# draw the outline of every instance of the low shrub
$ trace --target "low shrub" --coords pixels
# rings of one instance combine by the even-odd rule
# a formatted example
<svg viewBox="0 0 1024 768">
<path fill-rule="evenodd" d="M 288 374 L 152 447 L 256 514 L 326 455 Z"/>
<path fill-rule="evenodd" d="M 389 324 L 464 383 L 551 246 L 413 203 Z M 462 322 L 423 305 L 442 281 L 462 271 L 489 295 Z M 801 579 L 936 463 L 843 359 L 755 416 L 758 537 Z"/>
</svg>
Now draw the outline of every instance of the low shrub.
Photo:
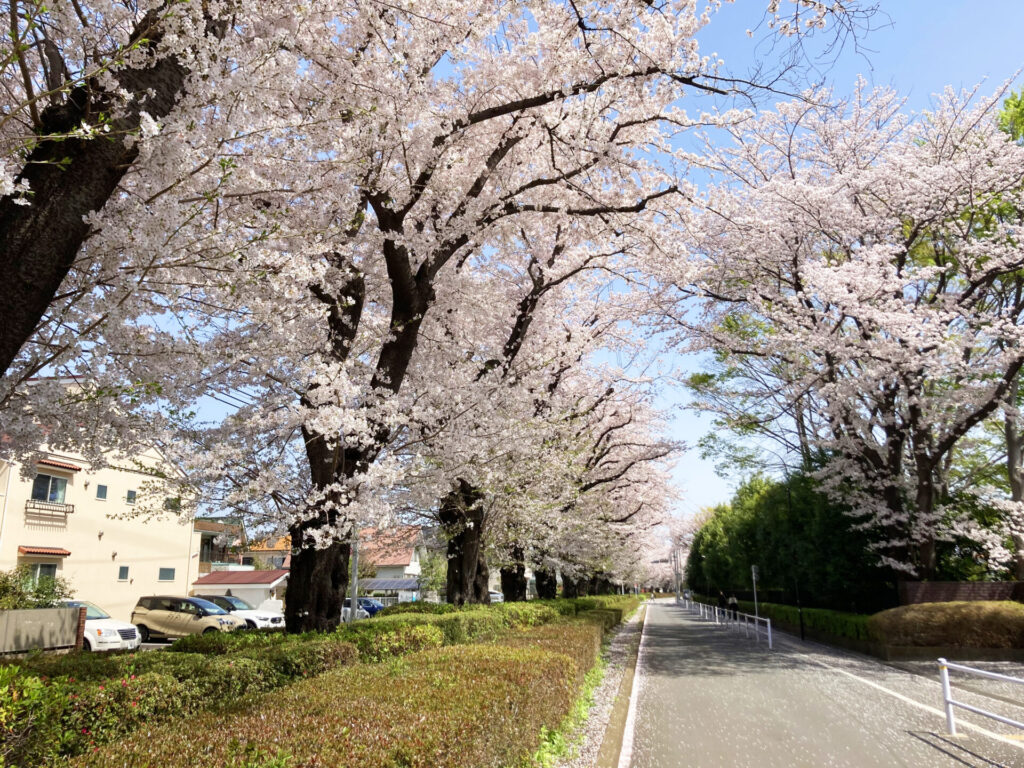
<svg viewBox="0 0 1024 768">
<path fill-rule="evenodd" d="M 584 621 L 572 621 L 550 624 L 532 629 L 524 633 L 512 635 L 495 641 L 496 645 L 511 647 L 531 647 L 568 655 L 574 661 L 576 674 L 575 685 L 582 685 L 583 678 L 596 662 L 600 653 L 601 644 L 604 631 L 599 623 Z"/>
<path fill-rule="evenodd" d="M 1008 601 L 955 601 L 939 603 L 926 603 L 903 606 L 886 610 L 872 616 L 867 620 L 872 633 L 888 646 L 985 648 L 1007 649 L 1012 648 L 1024 648 L 1024 604 Z"/>
<path fill-rule="evenodd" d="M 434 603 L 419 601 L 414 602 L 408 602 L 398 603 L 387 607 L 378 613 L 377 617 L 389 616 L 399 614 L 413 613 L 432 614 L 442 614 L 451 613 L 459 610 L 456 606 L 446 603 Z"/>
<path fill-rule="evenodd" d="M 534 602 L 496 603 L 491 607 L 502 615 L 509 626 L 520 627 L 529 627 L 543 625 L 556 620 L 561 614 L 551 606 Z"/>
<path fill-rule="evenodd" d="M 126 739 L 84 756 L 73 764 L 81 766 L 224 766 L 250 744 L 273 744 L 277 755 L 288 755 L 296 765 L 343 765 L 347 768 L 365 768 L 498 766 L 520 764 L 538 745 L 542 729 L 556 727 L 569 710 L 576 693 L 577 665 L 564 653 L 525 647 L 477 645 L 424 651 L 405 657 L 399 666 L 361 665 L 333 671 L 317 679 L 299 683 L 265 698 L 245 712 L 202 715 L 189 721 L 187 739 L 174 723 L 150 729 L 145 739 Z"/>
<path fill-rule="evenodd" d="M 174 652 L 188 653 L 223 654 L 249 648 L 260 648 L 294 641 L 299 638 L 315 635 L 316 633 L 305 635 L 287 635 L 279 630 L 250 630 L 244 629 L 231 632 L 221 632 L 190 635 L 176 640 L 167 650 Z"/>
<path fill-rule="evenodd" d="M 388 628 L 388 631 L 354 633 L 348 637 L 358 650 L 361 660 L 369 662 L 378 662 L 410 653 L 442 646 L 444 642 L 444 634 L 440 627 L 431 624 L 409 625 L 399 624 Z"/>
<path fill-rule="evenodd" d="M 19 709 L 19 729 L 0 732 L 5 738 L 0 750 L 11 766 L 37 766 L 51 763 L 63 756 L 76 755 L 123 736 L 158 719 L 191 715 L 212 706 L 229 705 L 281 686 L 297 678 L 313 675 L 356 660 L 356 648 L 339 637 L 328 635 L 297 642 L 280 642 L 261 648 L 252 648 L 229 655 L 188 653 L 84 654 L 28 658 L 24 667 L 0 667 L 0 693 L 5 683 L 22 700 L 30 699 L 30 705 Z"/>
</svg>

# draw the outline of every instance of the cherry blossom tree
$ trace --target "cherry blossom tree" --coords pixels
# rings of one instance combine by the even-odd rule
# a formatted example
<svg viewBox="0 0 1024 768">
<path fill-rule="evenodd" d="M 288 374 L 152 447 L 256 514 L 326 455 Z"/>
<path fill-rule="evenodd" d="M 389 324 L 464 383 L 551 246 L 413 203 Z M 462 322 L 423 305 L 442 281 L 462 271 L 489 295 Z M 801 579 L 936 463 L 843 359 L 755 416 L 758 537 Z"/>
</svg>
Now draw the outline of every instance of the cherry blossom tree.
<svg viewBox="0 0 1024 768">
<path fill-rule="evenodd" d="M 1019 283 L 1024 254 L 1019 240 L 1024 151 L 998 128 L 999 90 L 993 97 L 945 92 L 932 111 L 912 119 L 901 115 L 899 101 L 891 91 L 859 92 L 853 100 L 828 108 L 826 94 L 786 104 L 734 130 L 735 143 L 715 153 L 713 164 L 724 180 L 700 202 L 703 211 L 688 264 L 702 265 L 700 277 L 675 281 L 683 296 L 700 298 L 703 308 L 696 323 L 691 309 L 670 312 L 693 348 L 715 350 L 729 373 L 714 380 L 724 391 L 705 401 L 712 408 L 733 387 L 767 411 L 825 457 L 822 482 L 849 503 L 853 514 L 880 534 L 882 562 L 901 571 L 926 577 L 935 572 L 937 540 L 948 535 L 957 513 L 945 507 L 947 466 L 956 445 L 1001 408 L 1021 368 L 1022 294 Z"/>
<path fill-rule="evenodd" d="M 488 361 L 438 354 L 425 338 L 480 321 L 474 306 L 515 316 L 501 295 L 473 294 L 485 266 L 526 257 L 556 232 L 567 259 L 613 271 L 639 256 L 672 254 L 686 197 L 685 156 L 671 145 L 677 132 L 733 118 L 712 113 L 691 116 L 681 107 L 684 97 L 733 87 L 697 49 L 695 37 L 712 13 L 692 0 L 610 7 L 596 2 L 508 4 L 481 0 L 440 4 L 427 10 L 405 3 L 325 3 L 301 8 L 247 7 L 223 27 L 220 5 L 207 4 L 151 37 L 126 33 L 131 54 L 111 66 L 107 92 L 137 68 L 174 70 L 183 83 L 166 89 L 164 106 L 144 117 L 139 94 L 117 92 L 116 155 L 96 172 L 108 180 L 71 212 L 72 226 L 50 225 L 62 239 L 46 266 L 55 278 L 40 282 L 10 337 L 20 345 L 64 272 L 75 283 L 68 317 L 53 312 L 37 336 L 74 363 L 95 400 L 104 394 L 154 427 L 184 421 L 199 398 L 210 397 L 233 403 L 230 417 L 198 439 L 164 442 L 196 477 L 230 476 L 230 503 L 283 513 L 294 547 L 286 617 L 291 631 L 334 626 L 348 578 L 349 537 L 357 523 L 388 518 L 393 495 L 409 473 L 408 450 L 418 429 L 452 422 L 452 413 L 437 413 L 438 388 L 456 372 L 466 382 Z M 39 199 L 24 168 L 11 178 L 5 206 Z M 829 5 L 800 1 L 800 27 L 816 26 L 832 12 Z M 787 36 L 797 31 L 772 2 L 770 17 Z M 56 359 L 32 350 L 26 368 L 53 365 Z M 21 246 L 3 251 L 23 259 L 32 229 L 21 228 Z M 90 132 L 80 149 L 89 156 L 100 143 Z M 306 471 L 305 482 L 292 483 L 295 468 Z M 76 257 L 81 274 L 66 271 Z M 574 274 L 559 256 L 561 274 Z"/>
</svg>

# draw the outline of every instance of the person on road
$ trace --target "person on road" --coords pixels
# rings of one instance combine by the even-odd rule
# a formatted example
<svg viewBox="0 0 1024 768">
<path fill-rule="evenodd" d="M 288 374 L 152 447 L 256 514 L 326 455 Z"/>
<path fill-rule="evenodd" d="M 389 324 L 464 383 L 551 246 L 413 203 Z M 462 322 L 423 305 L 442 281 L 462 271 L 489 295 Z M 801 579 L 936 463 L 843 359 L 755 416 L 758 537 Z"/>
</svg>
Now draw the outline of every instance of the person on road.
<svg viewBox="0 0 1024 768">
<path fill-rule="evenodd" d="M 731 593 L 728 599 L 728 608 L 731 613 L 732 617 L 734 621 L 738 619 L 738 601 L 734 593 Z"/>
<path fill-rule="evenodd" d="M 719 590 L 717 600 L 717 604 L 718 608 L 724 612 L 726 610 L 727 604 L 726 598 L 723 591 Z"/>
</svg>

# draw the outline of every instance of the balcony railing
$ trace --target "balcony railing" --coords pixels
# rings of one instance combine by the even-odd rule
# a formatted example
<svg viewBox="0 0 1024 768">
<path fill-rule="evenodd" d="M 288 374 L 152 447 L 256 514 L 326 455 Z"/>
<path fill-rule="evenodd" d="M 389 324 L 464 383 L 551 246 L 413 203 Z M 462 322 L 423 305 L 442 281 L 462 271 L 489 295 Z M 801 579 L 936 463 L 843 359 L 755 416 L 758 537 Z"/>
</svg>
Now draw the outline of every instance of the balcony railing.
<svg viewBox="0 0 1024 768">
<path fill-rule="evenodd" d="M 66 515 L 74 512 L 74 505 L 69 504 L 31 499 L 27 500 L 25 509 L 27 513 L 38 515 Z"/>
</svg>

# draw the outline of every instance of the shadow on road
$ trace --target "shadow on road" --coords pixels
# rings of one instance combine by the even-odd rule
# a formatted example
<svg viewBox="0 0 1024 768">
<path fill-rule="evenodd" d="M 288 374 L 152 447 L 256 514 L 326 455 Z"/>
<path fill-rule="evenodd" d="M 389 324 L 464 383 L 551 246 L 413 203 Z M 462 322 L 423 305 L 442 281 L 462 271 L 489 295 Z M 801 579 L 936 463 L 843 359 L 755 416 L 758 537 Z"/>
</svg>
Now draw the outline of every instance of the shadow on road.
<svg viewBox="0 0 1024 768">
<path fill-rule="evenodd" d="M 1012 768 L 1007 764 L 994 761 L 967 748 L 964 744 L 959 742 L 953 737 L 927 732 L 919 732 L 907 731 L 909 735 L 939 752 L 959 765 L 968 766 L 972 768 Z"/>
</svg>

